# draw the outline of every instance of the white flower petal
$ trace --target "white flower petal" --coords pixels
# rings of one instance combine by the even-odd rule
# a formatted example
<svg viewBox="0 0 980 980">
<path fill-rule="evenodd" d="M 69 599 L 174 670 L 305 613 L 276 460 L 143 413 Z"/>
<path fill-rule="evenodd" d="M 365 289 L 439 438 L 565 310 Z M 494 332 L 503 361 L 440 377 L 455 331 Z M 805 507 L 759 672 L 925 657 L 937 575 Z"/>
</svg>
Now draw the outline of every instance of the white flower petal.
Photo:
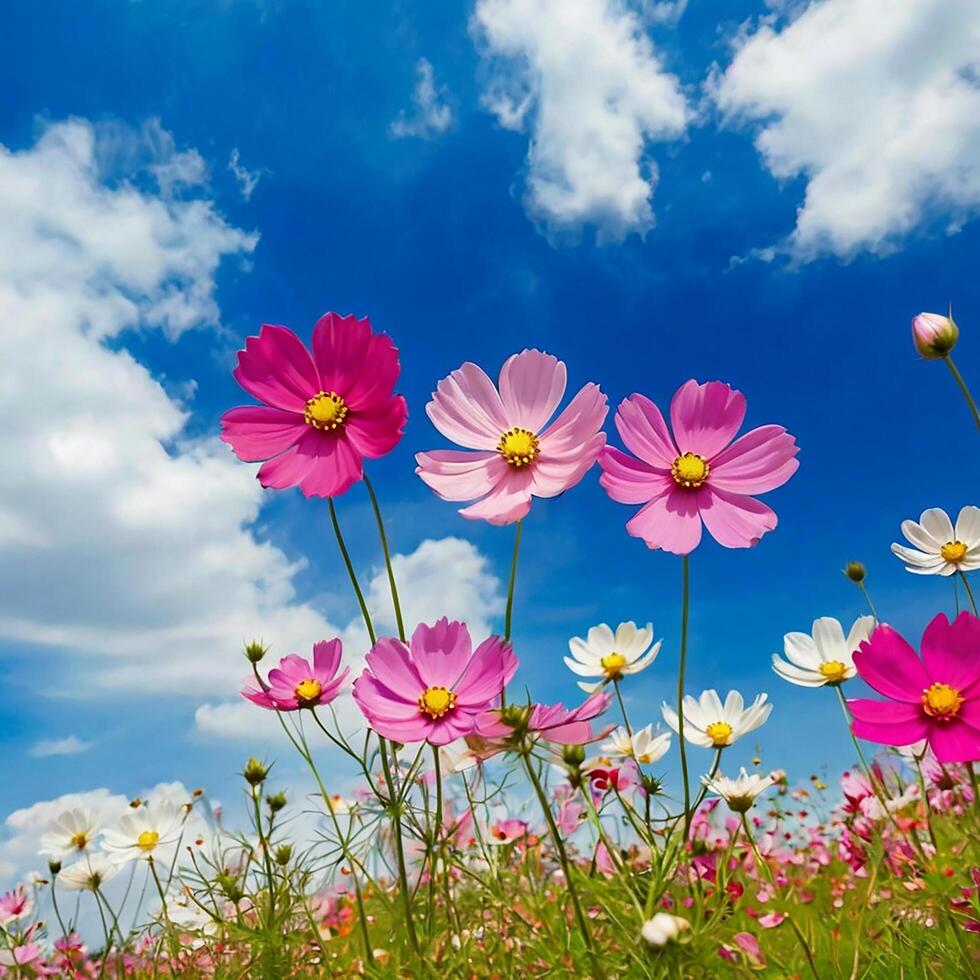
<svg viewBox="0 0 980 980">
<path fill-rule="evenodd" d="M 958 516 L 955 529 L 955 538 L 970 547 L 980 546 L 980 507 L 968 505 L 962 508 Z"/>
<path fill-rule="evenodd" d="M 821 661 L 820 656 L 813 638 L 808 634 L 800 632 L 791 632 L 784 635 L 784 651 L 787 659 L 792 663 L 803 669 L 816 669 Z"/>
<path fill-rule="evenodd" d="M 586 677 L 603 676 L 604 672 L 600 665 L 582 663 L 569 657 L 563 657 L 564 661 L 566 665 L 571 671 L 579 676 Z"/>
<path fill-rule="evenodd" d="M 940 547 L 954 538 L 954 529 L 949 517 L 942 508 L 930 508 L 921 515 L 919 523 L 922 528 L 933 540 Z"/>
<path fill-rule="evenodd" d="M 846 654 L 844 633 L 840 622 L 832 617 L 821 617 L 813 622 L 813 638 L 823 662 L 830 661 L 841 661 Z"/>
<path fill-rule="evenodd" d="M 817 671 L 807 670 L 782 660 L 777 654 L 773 654 L 772 661 L 774 671 L 785 680 L 797 685 L 807 687 L 817 687 L 824 686 L 827 680 Z"/>
</svg>

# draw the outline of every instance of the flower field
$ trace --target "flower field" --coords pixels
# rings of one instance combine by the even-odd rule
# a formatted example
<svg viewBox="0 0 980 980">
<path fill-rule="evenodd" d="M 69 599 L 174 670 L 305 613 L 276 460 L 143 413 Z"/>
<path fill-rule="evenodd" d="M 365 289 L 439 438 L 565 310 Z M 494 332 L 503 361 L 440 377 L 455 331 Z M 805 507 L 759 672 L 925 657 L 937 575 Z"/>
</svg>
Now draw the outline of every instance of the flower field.
<svg viewBox="0 0 980 980">
<path fill-rule="evenodd" d="M 405 621 L 380 490 L 370 480 L 371 465 L 402 441 L 407 419 L 395 342 L 365 319 L 328 313 L 314 327 L 309 344 L 285 327 L 264 325 L 239 354 L 234 376 L 251 401 L 223 414 L 220 437 L 267 489 L 301 491 L 307 507 L 324 507 L 370 642 L 367 649 L 350 649 L 333 636 L 277 660 L 259 639 L 244 645 L 242 694 L 257 717 L 273 717 L 307 772 L 309 797 L 295 799 L 278 785 L 275 759 L 250 758 L 240 771 L 248 821 L 233 825 L 203 792 L 158 794 L 110 817 L 86 806 L 66 809 L 44 830 L 37 874 L 0 892 L 0 975 L 15 977 L 658 977 L 966 978 L 980 976 L 980 628 L 972 576 L 980 567 L 980 508 L 965 499 L 956 515 L 929 508 L 916 521 L 896 514 L 902 537 L 891 549 L 912 575 L 943 577 L 949 598 L 909 637 L 888 625 L 890 609 L 877 607 L 864 564 L 852 560 L 841 570 L 867 605 L 867 614 L 844 624 L 814 608 L 810 632 L 787 632 L 773 661 L 772 692 L 729 690 L 724 675 L 709 690 L 691 690 L 686 670 L 699 651 L 689 636 L 691 556 L 710 539 L 725 549 L 765 548 L 779 521 L 764 495 L 792 481 L 799 465 L 797 439 L 778 423 L 746 428 L 747 396 L 722 381 L 684 381 L 666 406 L 636 392 L 610 412 L 602 388 L 551 354 L 528 348 L 505 360 L 495 378 L 468 362 L 438 382 L 427 406 L 426 450 L 416 452 L 417 475 L 440 499 L 459 505 L 461 520 L 487 522 L 514 543 L 501 633 L 479 636 L 457 620 Z M 541 702 L 513 682 L 522 656 L 511 629 L 521 607 L 521 527 L 584 480 L 597 480 L 653 561 L 675 565 L 681 633 L 662 637 L 644 620 L 595 625 L 553 658 L 583 692 L 575 704 Z M 731 766 L 727 750 L 741 739 L 760 737 L 785 684 L 812 689 L 812 712 L 851 733 L 853 753 L 834 760 L 835 780 L 781 769 L 778 744 L 747 769 Z M 345 538 L 345 503 L 356 494 L 370 503 L 397 631 L 379 636 Z M 912 322 L 917 354 L 951 370 L 950 411 L 969 411 L 980 430 L 976 406 L 952 358 L 960 333 L 952 317 L 923 313 Z M 664 646 L 680 654 L 677 675 L 660 677 L 671 698 L 657 705 L 627 698 L 636 675 L 657 670 Z M 357 790 L 339 795 L 335 775 L 357 772 Z M 354 705 L 359 725 L 343 724 L 338 707 Z M 661 763 L 676 759 L 680 780 L 665 780 Z"/>
</svg>

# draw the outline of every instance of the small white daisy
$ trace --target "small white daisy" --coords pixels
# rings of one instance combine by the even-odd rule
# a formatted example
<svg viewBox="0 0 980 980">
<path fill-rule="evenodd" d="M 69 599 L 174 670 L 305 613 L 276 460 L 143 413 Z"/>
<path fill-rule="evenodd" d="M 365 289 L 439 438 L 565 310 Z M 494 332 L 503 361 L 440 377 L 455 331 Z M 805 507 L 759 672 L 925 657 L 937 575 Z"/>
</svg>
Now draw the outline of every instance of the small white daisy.
<svg viewBox="0 0 980 980">
<path fill-rule="evenodd" d="M 89 890 L 94 892 L 105 882 L 115 876 L 121 868 L 118 864 L 110 860 L 108 856 L 100 851 L 89 854 L 72 864 L 60 870 L 57 877 L 58 882 L 65 890 Z"/>
<path fill-rule="evenodd" d="M 723 705 L 716 690 L 711 689 L 703 692 L 698 700 L 688 694 L 684 699 L 684 735 L 687 740 L 702 747 L 724 748 L 732 744 L 740 737 L 758 728 L 767 720 L 773 706 L 767 703 L 767 693 L 760 694 L 749 707 L 745 709 L 742 694 L 730 690 Z M 678 716 L 674 708 L 664 702 L 662 709 L 664 720 L 675 732 L 679 730 Z"/>
<path fill-rule="evenodd" d="M 579 682 L 578 686 L 587 693 L 591 693 L 609 681 L 617 680 L 626 675 L 639 673 L 653 662 L 660 651 L 661 640 L 651 647 L 653 628 L 649 622 L 645 628 L 638 628 L 633 621 L 619 624 L 615 632 L 605 623 L 592 627 L 585 638 L 574 637 L 568 641 L 572 657 L 565 656 L 564 660 L 569 669 L 581 677 L 597 677 L 602 679 L 596 682 Z"/>
<path fill-rule="evenodd" d="M 934 508 L 923 511 L 918 523 L 908 519 L 901 524 L 902 533 L 914 547 L 893 543 L 890 550 L 905 563 L 908 571 L 916 574 L 949 576 L 956 573 L 980 569 L 980 506 L 965 506 L 960 511 L 954 528 L 949 516 L 942 509 Z"/>
<path fill-rule="evenodd" d="M 628 730 L 623 726 L 611 733 L 609 741 L 601 746 L 601 750 L 612 757 L 632 758 L 639 764 L 652 764 L 664 757 L 670 746 L 671 732 L 655 733 L 651 724 L 635 732 L 631 737 Z"/>
<path fill-rule="evenodd" d="M 51 824 L 47 832 L 41 835 L 39 853 L 60 860 L 70 859 L 93 851 L 96 839 L 100 832 L 100 815 L 87 807 L 76 807 L 61 813 Z"/>
<path fill-rule="evenodd" d="M 121 816 L 116 826 L 105 831 L 102 846 L 115 862 L 124 863 L 131 860 L 155 858 L 165 861 L 172 853 L 172 846 L 179 838 L 184 820 L 184 810 L 164 798 L 150 806 L 142 806 Z"/>
<path fill-rule="evenodd" d="M 758 797 L 776 782 L 771 775 L 761 776 L 755 773 L 749 774 L 743 766 L 735 779 L 719 774 L 712 778 L 704 775 L 701 780 L 708 790 L 725 799 L 727 805 L 734 813 L 745 813 L 750 809 Z"/>
<path fill-rule="evenodd" d="M 854 677 L 856 673 L 853 663 L 853 655 L 859 648 L 861 643 L 869 638 L 875 626 L 874 616 L 862 616 L 855 621 L 846 637 L 839 621 L 831 617 L 823 617 L 814 621 L 811 634 L 791 632 L 784 636 L 785 661 L 776 654 L 772 655 L 773 670 L 784 679 L 799 686 L 814 687 L 839 684 Z"/>
</svg>

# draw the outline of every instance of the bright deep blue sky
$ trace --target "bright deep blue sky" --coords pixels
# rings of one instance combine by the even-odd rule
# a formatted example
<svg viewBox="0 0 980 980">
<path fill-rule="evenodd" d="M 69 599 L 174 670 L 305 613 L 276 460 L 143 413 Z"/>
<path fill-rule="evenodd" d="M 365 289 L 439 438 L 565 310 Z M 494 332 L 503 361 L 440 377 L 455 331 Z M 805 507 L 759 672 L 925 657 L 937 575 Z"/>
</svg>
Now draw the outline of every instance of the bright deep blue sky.
<svg viewBox="0 0 980 980">
<path fill-rule="evenodd" d="M 265 320 L 290 325 L 304 338 L 325 309 L 367 315 L 400 346 L 411 423 L 393 455 L 372 467 L 397 551 L 410 552 L 427 537 L 464 536 L 492 559 L 495 573 L 505 580 L 513 532 L 464 522 L 413 476 L 413 451 L 445 445 L 425 418 L 424 405 L 436 381 L 467 359 L 494 373 L 508 355 L 528 345 L 544 348 L 567 361 L 571 388 L 596 380 L 613 403 L 638 390 L 663 404 L 687 378 L 726 380 L 748 396 L 747 424 L 784 423 L 801 444 L 800 470 L 788 485 L 765 498 L 779 512 L 780 527 L 752 551 L 726 551 L 707 539 L 693 557 L 690 687 L 768 691 L 777 708 L 760 736 L 766 762 L 802 779 L 825 764 L 837 771 L 849 763 L 848 741 L 831 692 L 794 689 L 772 675 L 768 661 L 786 631 L 806 628 L 820 614 L 850 620 L 865 611 L 861 596 L 839 571 L 851 557 L 868 563 L 870 589 L 884 617 L 916 639 L 930 615 L 951 606 L 949 582 L 909 576 L 888 550 L 902 520 L 935 505 L 954 513 L 975 499 L 980 463 L 970 419 L 943 365 L 921 363 L 908 340 L 911 315 L 953 303 L 963 330 L 959 366 L 980 387 L 980 296 L 975 269 L 980 227 L 967 222 L 957 235 L 943 235 L 943 209 L 918 224 L 891 255 L 823 256 L 793 268 L 785 262 L 729 262 L 791 233 L 806 180 L 777 181 L 761 164 L 747 129 L 720 129 L 710 111 L 681 140 L 650 145 L 661 174 L 653 201 L 657 227 L 619 243 L 596 245 L 589 226 L 578 243 L 551 244 L 521 204 L 528 134 L 505 131 L 479 103 L 485 68 L 468 31 L 469 5 L 454 3 L 41 3 L 6 3 L 0 51 L 0 141 L 13 151 L 31 147 L 43 119 L 120 120 L 134 127 L 155 116 L 181 147 L 196 147 L 211 168 L 209 193 L 229 223 L 262 236 L 249 264 L 226 262 L 218 272 L 216 296 L 229 337 L 194 330 L 172 345 L 154 330 L 118 339 L 158 377 L 198 382 L 188 427 L 192 436 L 215 432 L 221 411 L 244 400 L 230 375 L 234 349 Z M 577 697 L 572 678 L 561 664 L 567 638 L 602 620 L 652 619 L 665 648 L 656 666 L 629 688 L 635 720 L 655 720 L 672 687 L 677 655 L 680 562 L 625 535 L 630 510 L 607 500 L 593 470 L 578 488 L 556 501 L 536 503 L 526 524 L 514 620 L 522 680 L 542 699 Z M 71 654 L 6 642 L 9 697 L 0 709 L 6 760 L 0 811 L 100 785 L 128 794 L 158 780 L 179 778 L 230 798 L 233 772 L 259 744 L 205 739 L 191 730 L 199 696 L 45 697 L 46 677 Z M 291 492 L 267 500 L 257 536 L 310 563 L 294 580 L 301 599 L 314 597 L 337 622 L 355 615 L 325 523 L 326 507 Z M 712 4 L 693 2 L 676 26 L 651 29 L 668 68 L 690 89 L 692 104 L 711 63 L 730 58 L 723 39 L 764 6 L 739 0 L 719 27 Z M 420 57 L 429 59 L 453 109 L 453 125 L 431 139 L 392 139 L 387 126 L 409 104 Z M 361 488 L 339 503 L 361 568 L 378 562 Z M 97 742 L 85 755 L 36 759 L 23 754 L 37 739 L 70 734 Z M 224 166 L 233 147 L 261 181 L 247 202 Z M 234 650 L 220 650 L 232 674 L 243 672 Z M 751 756 L 751 741 L 733 753 L 738 762 Z"/>
</svg>

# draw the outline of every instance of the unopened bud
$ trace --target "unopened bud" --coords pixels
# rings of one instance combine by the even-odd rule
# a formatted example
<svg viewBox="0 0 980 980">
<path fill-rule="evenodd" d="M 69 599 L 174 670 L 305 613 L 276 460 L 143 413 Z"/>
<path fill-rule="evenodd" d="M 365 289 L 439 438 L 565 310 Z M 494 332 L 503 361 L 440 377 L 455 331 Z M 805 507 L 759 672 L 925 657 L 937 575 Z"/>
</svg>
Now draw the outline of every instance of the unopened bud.
<svg viewBox="0 0 980 980">
<path fill-rule="evenodd" d="M 654 796 L 659 795 L 662 791 L 662 784 L 660 780 L 653 776 L 645 774 L 641 774 L 641 782 L 644 790 L 648 796 Z"/>
<path fill-rule="evenodd" d="M 291 844 L 284 844 L 277 846 L 274 852 L 274 859 L 277 864 L 284 867 L 290 862 L 293 849 Z"/>
<path fill-rule="evenodd" d="M 846 576 L 854 583 L 859 584 L 863 582 L 866 577 L 867 570 L 864 564 L 858 561 L 849 561 L 846 565 L 843 571 Z"/>
<path fill-rule="evenodd" d="M 266 801 L 272 814 L 280 811 L 286 806 L 287 802 L 285 794 L 281 792 L 268 796 Z"/>
<path fill-rule="evenodd" d="M 261 762 L 254 757 L 249 759 L 242 774 L 246 781 L 253 787 L 257 786 L 264 782 L 268 775 L 268 768 Z"/>
<path fill-rule="evenodd" d="M 48 866 L 49 870 L 52 876 L 56 876 L 60 871 L 62 867 L 62 862 L 59 860 L 53 859 L 48 861 Z"/>
<path fill-rule="evenodd" d="M 563 750 L 563 760 L 567 765 L 578 768 L 584 763 L 585 757 L 585 751 L 584 746 L 578 745 L 566 745 Z"/>
<path fill-rule="evenodd" d="M 254 664 L 259 663 L 264 658 L 267 653 L 269 648 L 265 646 L 259 641 L 253 640 L 245 645 L 244 650 L 244 654 L 249 661 Z"/>
<path fill-rule="evenodd" d="M 920 355 L 928 359 L 946 358 L 956 345 L 959 335 L 959 329 L 951 315 L 947 316 L 931 313 L 921 313 L 912 320 L 912 333 L 915 346 Z"/>
</svg>

